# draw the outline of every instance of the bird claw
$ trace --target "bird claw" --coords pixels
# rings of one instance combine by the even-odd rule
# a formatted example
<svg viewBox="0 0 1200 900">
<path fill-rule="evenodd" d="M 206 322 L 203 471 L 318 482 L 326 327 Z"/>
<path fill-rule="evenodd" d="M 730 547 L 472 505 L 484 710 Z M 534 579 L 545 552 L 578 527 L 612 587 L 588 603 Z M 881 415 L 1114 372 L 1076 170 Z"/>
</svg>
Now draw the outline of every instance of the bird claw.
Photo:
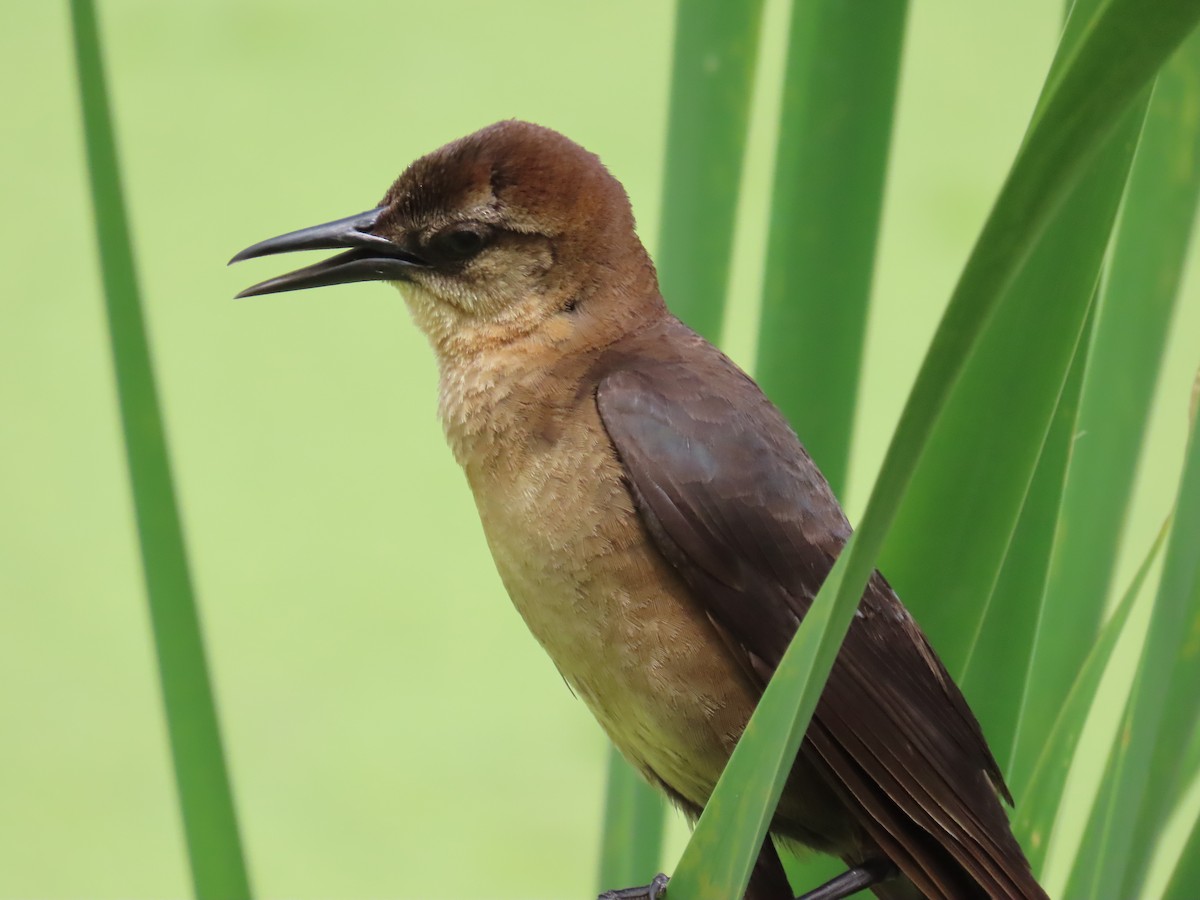
<svg viewBox="0 0 1200 900">
<path fill-rule="evenodd" d="M 664 874 L 659 872 L 648 885 L 615 890 L 604 891 L 596 900 L 662 900 L 666 895 L 666 889 L 670 878 Z"/>
</svg>

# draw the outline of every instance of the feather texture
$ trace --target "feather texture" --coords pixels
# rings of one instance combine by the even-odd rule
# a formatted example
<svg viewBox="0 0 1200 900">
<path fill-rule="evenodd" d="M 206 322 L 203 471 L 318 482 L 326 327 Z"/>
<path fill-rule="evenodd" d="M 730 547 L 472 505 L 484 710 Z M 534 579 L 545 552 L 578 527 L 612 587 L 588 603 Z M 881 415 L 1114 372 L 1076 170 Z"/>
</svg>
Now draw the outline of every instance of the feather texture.
<svg viewBox="0 0 1200 900">
<path fill-rule="evenodd" d="M 769 679 L 851 530 L 823 477 L 787 423 L 758 387 L 719 351 L 671 317 L 613 346 L 595 392 L 600 416 L 624 469 L 637 511 L 658 550 L 675 569 L 762 687 Z M 873 845 L 892 858 L 913 884 L 929 897 L 1044 897 L 1011 833 L 999 797 L 1012 801 L 974 715 L 921 631 L 881 574 L 871 578 L 800 751 L 834 788 Z M 776 816 L 775 829 L 804 842 L 805 825 Z M 852 863 L 871 848 L 844 847 L 841 853 Z"/>
</svg>

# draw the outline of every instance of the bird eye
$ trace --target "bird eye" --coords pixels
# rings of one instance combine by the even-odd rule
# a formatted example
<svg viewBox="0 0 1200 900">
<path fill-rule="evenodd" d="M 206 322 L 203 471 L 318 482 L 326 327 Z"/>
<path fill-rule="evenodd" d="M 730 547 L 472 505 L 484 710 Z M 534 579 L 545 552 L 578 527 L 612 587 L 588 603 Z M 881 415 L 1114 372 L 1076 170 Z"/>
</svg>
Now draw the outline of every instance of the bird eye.
<svg viewBox="0 0 1200 900">
<path fill-rule="evenodd" d="M 485 229 L 477 224 L 458 226 L 446 230 L 437 235 L 433 242 L 438 254 L 452 261 L 464 261 L 478 254 L 486 245 L 489 235 Z"/>
</svg>

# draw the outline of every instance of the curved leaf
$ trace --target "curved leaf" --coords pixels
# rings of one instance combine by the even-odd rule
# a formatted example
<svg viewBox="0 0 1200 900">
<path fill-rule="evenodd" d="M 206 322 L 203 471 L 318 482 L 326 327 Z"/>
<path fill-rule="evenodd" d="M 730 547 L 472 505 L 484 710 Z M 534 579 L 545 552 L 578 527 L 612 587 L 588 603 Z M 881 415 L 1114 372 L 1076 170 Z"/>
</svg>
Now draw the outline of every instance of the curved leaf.
<svg viewBox="0 0 1200 900">
<path fill-rule="evenodd" d="M 1027 678 L 1020 739 L 1010 778 L 1019 792 L 1064 697 L 1064 688 L 1087 652 L 1104 611 L 1166 336 L 1172 320 L 1200 184 L 1200 41 L 1193 36 L 1164 68 L 1155 87 L 1119 221 L 1082 394 L 1077 432 L 1082 437 L 1074 443 L 1045 593 L 1046 601 Z"/>
<path fill-rule="evenodd" d="M 1046 856 L 1050 835 L 1058 814 L 1064 788 L 1084 726 L 1095 702 L 1098 688 L 1151 569 L 1164 544 L 1171 522 L 1169 517 L 1164 523 L 1111 617 L 1104 625 L 1084 664 L 1073 681 L 1051 732 L 1043 745 L 1022 801 L 1018 802 L 1012 825 L 1025 850 L 1034 871 L 1040 871 Z"/>
<path fill-rule="evenodd" d="M 1111 897 L 1117 884 L 1119 896 L 1129 896 L 1130 884 L 1141 882 L 1144 862 L 1135 856 L 1135 827 L 1146 804 L 1159 813 L 1178 799 L 1155 792 L 1174 787 L 1173 771 L 1152 780 L 1155 765 L 1163 759 L 1173 760 L 1184 752 L 1196 715 L 1195 678 L 1181 683 L 1176 678 L 1194 676 L 1200 650 L 1191 639 L 1200 623 L 1200 535 L 1200 429 L 1194 421 L 1159 588 L 1117 744 L 1100 790 L 1106 801 L 1093 809 L 1084 843 L 1077 855 L 1068 888 L 1071 897 Z"/>
<path fill-rule="evenodd" d="M 1164 0 L 1151 4 L 1134 0 L 1110 0 L 1083 30 L 1083 36 L 1052 76 L 1030 131 L 962 275 L 905 407 L 862 522 L 832 571 L 763 696 L 681 859 L 672 887 L 676 900 L 741 896 L 780 791 L 856 605 L 931 430 L 961 374 L 972 351 L 1012 281 L 1062 202 L 1076 186 L 1087 164 L 1165 60 L 1200 17 L 1200 5 L 1179 0 Z"/>
<path fill-rule="evenodd" d="M 169 738 L 193 883 L 198 897 L 231 900 L 251 896 L 222 745 L 171 474 L 166 439 L 142 313 L 103 70 L 96 16 L 91 0 L 73 0 L 70 5 L 86 147 L 109 329 L 124 439 Z"/>
</svg>

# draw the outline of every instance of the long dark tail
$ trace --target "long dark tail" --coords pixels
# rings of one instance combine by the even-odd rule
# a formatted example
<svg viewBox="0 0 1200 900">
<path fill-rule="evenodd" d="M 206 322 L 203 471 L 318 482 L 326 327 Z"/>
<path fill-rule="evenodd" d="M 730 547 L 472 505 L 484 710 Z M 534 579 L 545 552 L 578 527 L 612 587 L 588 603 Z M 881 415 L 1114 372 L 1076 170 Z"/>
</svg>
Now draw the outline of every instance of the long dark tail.
<svg viewBox="0 0 1200 900">
<path fill-rule="evenodd" d="M 858 819 L 880 851 L 895 863 L 905 878 L 879 884 L 872 889 L 881 900 L 910 900 L 914 895 L 904 881 L 910 882 L 922 896 L 938 900 L 973 900 L 977 898 L 1003 898 L 1007 900 L 1049 900 L 1045 892 L 1037 882 L 998 802 L 972 811 L 972 817 L 940 815 L 929 810 L 930 804 L 900 803 L 897 796 L 909 800 L 906 784 L 881 784 L 880 770 L 868 775 L 847 752 L 814 722 L 807 736 L 822 759 L 829 766 L 851 802 L 862 814 Z M 863 860 L 847 860 L 854 865 Z"/>
</svg>

